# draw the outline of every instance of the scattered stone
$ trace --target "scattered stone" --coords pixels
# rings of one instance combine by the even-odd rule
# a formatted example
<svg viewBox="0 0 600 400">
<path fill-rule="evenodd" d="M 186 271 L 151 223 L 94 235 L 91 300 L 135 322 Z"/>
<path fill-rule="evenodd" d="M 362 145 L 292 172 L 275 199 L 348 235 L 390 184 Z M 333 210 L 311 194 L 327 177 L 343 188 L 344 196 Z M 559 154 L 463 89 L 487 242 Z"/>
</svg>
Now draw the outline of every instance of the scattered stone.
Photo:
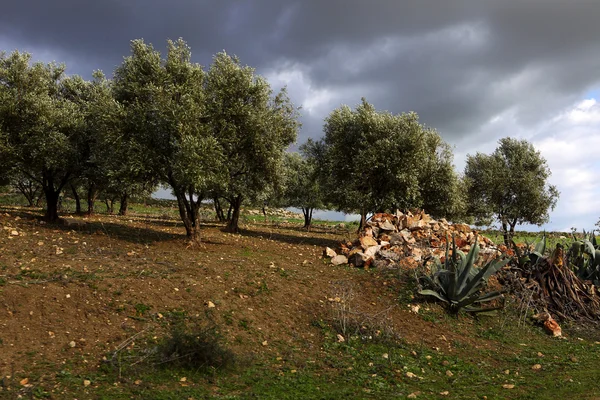
<svg viewBox="0 0 600 400">
<path fill-rule="evenodd" d="M 326 249 L 324 251 L 324 256 L 331 258 L 335 258 L 337 255 L 337 253 L 332 249 L 328 247 L 326 247 Z"/>
<path fill-rule="evenodd" d="M 331 260 L 331 263 L 334 265 L 348 264 L 348 258 L 344 255 L 342 254 L 334 256 Z"/>
<path fill-rule="evenodd" d="M 264 341 L 260 344 L 262 344 L 262 346 L 267 346 L 268 345 L 268 341 L 264 340 L 266 341 Z"/>
<path fill-rule="evenodd" d="M 536 364 L 532 366 L 532 370 L 536 370 L 536 371 L 541 369 L 543 367 L 539 364 Z"/>
<path fill-rule="evenodd" d="M 407 372 L 406 375 L 407 377 L 412 379 L 413 378 L 417 378 L 417 374 L 416 376 L 415 374 L 411 372 Z"/>
<path fill-rule="evenodd" d="M 513 384 L 505 384 L 504 383 L 503 388 L 508 389 L 512 389 L 516 386 Z"/>
<path fill-rule="evenodd" d="M 216 307 L 214 303 L 212 301 L 208 301 L 206 304 L 208 308 L 214 308 Z"/>
<path fill-rule="evenodd" d="M 452 377 L 454 375 L 450 370 L 446 370 L 445 374 L 447 375 L 445 376 Z"/>
<path fill-rule="evenodd" d="M 345 342 L 345 338 L 340 334 L 337 334 L 337 341 L 340 343 Z"/>
<path fill-rule="evenodd" d="M 74 348 L 76 347 L 76 342 L 74 341 L 70 341 L 69 343 L 69 347 Z"/>
<path fill-rule="evenodd" d="M 23 379 L 19 382 L 21 386 L 24 386 L 28 384 L 29 380 L 28 378 L 25 378 Z"/>
<path fill-rule="evenodd" d="M 389 355 L 388 353 L 384 353 L 382 356 L 382 358 L 387 359 L 389 359 Z"/>
<path fill-rule="evenodd" d="M 91 385 L 91 381 L 89 380 L 84 380 L 83 383 L 84 387 L 87 387 Z"/>
<path fill-rule="evenodd" d="M 449 391 L 443 391 L 439 393 L 439 394 L 443 396 L 447 396 L 449 395 Z"/>
<path fill-rule="evenodd" d="M 12 236 L 19 236 L 19 232 L 16 230 L 12 230 L 11 233 Z"/>
</svg>

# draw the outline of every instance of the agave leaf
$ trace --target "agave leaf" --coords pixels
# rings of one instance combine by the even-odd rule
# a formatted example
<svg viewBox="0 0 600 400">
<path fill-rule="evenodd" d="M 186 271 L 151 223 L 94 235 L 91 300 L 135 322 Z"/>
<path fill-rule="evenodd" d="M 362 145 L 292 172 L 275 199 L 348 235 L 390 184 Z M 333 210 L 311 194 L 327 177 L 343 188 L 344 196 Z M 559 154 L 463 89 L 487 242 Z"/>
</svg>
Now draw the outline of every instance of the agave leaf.
<svg viewBox="0 0 600 400">
<path fill-rule="evenodd" d="M 500 291 L 496 291 L 490 292 L 480 296 L 475 302 L 476 303 L 480 303 L 494 300 L 502 296 L 505 292 L 506 291 L 501 290 Z"/>
<path fill-rule="evenodd" d="M 583 243 L 584 249 L 582 250 L 586 253 L 592 256 L 593 257 L 595 253 L 595 250 L 593 245 L 589 240 L 585 239 L 584 238 Z"/>
<path fill-rule="evenodd" d="M 497 307 L 490 307 L 486 308 L 478 307 L 465 307 L 465 311 L 468 312 L 472 313 L 476 313 L 479 315 L 495 316 L 496 312 L 495 311 L 500 309 L 503 307 L 499 306 Z"/>
<path fill-rule="evenodd" d="M 545 254 L 546 248 L 546 236 L 545 231 L 542 236 L 542 239 L 538 242 L 536 244 L 534 248 L 534 251 L 542 255 Z"/>
<path fill-rule="evenodd" d="M 597 248 L 598 246 L 596 237 L 595 232 L 595 230 L 592 230 L 591 235 L 591 241 L 594 248 Z"/>
<path fill-rule="evenodd" d="M 449 300 L 434 290 L 425 289 L 423 290 L 418 291 L 419 294 L 426 296 L 432 296 L 444 302 L 449 303 Z"/>
<path fill-rule="evenodd" d="M 477 241 L 477 237 L 476 235 L 474 244 L 470 249 L 466 258 L 465 263 L 459 277 L 458 284 L 458 291 L 459 293 L 463 291 L 468 279 L 471 274 L 473 268 L 474 262 L 477 258 L 479 253 L 479 247 Z"/>
<path fill-rule="evenodd" d="M 461 297 L 460 300 L 456 299 L 456 305 L 458 308 L 462 308 L 471 304 L 475 303 L 479 297 L 479 293 L 474 293 L 469 296 L 465 297 Z"/>
<path fill-rule="evenodd" d="M 504 259 L 491 261 L 482 268 L 465 289 L 464 295 L 469 296 L 478 290 L 489 278 L 492 275 L 502 268 L 510 262 L 511 258 L 506 258 Z"/>
</svg>

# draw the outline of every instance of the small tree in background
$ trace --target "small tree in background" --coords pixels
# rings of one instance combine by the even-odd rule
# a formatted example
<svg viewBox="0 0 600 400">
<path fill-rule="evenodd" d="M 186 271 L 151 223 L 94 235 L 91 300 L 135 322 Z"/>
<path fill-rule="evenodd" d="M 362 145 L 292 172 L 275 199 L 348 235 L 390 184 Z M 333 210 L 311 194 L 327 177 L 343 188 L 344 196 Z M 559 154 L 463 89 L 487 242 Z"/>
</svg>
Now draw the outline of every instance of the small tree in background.
<svg viewBox="0 0 600 400">
<path fill-rule="evenodd" d="M 503 230 L 505 244 L 509 245 L 516 225 L 526 223 L 541 225 L 549 220 L 549 210 L 553 210 L 559 197 L 559 193 L 556 187 L 547 183 L 551 173 L 545 160 L 532 144 L 524 140 L 519 140 L 507 137 L 500 140 L 498 148 L 490 155 L 479 153 L 475 155 L 468 155 L 464 174 L 467 186 L 469 213 L 479 219 L 494 218 L 500 222 Z"/>
<path fill-rule="evenodd" d="M 284 160 L 284 174 L 283 189 L 281 203 L 283 207 L 293 207 L 301 209 L 304 217 L 304 229 L 310 229 L 314 209 L 323 208 L 322 192 L 317 175 L 317 169 L 315 163 L 315 159 L 308 158 L 297 153 L 286 153 Z"/>
</svg>

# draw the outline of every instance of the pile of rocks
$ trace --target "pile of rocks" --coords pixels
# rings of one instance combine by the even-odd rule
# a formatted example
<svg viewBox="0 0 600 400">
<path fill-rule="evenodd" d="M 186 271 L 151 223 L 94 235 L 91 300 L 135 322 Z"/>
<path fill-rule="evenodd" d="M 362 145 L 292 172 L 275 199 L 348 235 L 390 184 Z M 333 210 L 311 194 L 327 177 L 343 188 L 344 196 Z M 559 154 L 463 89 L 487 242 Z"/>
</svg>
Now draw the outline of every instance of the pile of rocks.
<svg viewBox="0 0 600 400">
<path fill-rule="evenodd" d="M 330 257 L 333 264 L 338 265 L 348 263 L 357 267 L 395 268 L 400 266 L 415 267 L 427 257 L 432 256 L 443 258 L 446 248 L 446 239 L 451 240 L 454 235 L 457 248 L 466 253 L 475 242 L 476 235 L 467 224 L 450 224 L 445 219 L 435 220 L 423 211 L 414 214 L 410 212 L 404 213 L 397 210 L 396 214 L 379 213 L 374 215 L 360 234 L 358 239 L 353 242 L 341 243 L 338 252 L 328 247 L 325 251 L 325 256 Z M 486 255 L 479 260 L 499 255 L 500 251 L 491 240 L 482 236 L 477 236 L 477 241 L 481 249 L 480 254 Z"/>
</svg>

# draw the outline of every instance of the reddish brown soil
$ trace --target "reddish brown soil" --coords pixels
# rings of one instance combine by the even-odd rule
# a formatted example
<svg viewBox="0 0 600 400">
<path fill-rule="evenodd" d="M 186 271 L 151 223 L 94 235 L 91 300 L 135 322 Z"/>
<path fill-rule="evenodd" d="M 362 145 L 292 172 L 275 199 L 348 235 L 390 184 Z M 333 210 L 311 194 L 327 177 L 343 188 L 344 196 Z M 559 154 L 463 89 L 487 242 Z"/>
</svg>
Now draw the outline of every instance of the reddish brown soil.
<svg viewBox="0 0 600 400">
<path fill-rule="evenodd" d="M 185 311 L 187 315 L 212 318 L 219 327 L 228 345 L 235 353 L 253 358 L 292 353 L 297 360 L 319 357 L 322 330 L 315 326 L 315 320 L 331 321 L 342 300 L 349 302 L 352 315 L 358 315 L 380 330 L 390 330 L 408 342 L 453 351 L 453 344 L 460 343 L 469 346 L 490 346 L 486 340 L 469 338 L 462 334 L 472 319 L 458 319 L 452 330 L 425 320 L 398 300 L 401 286 L 407 283 L 398 271 L 368 271 L 328 265 L 321 257 L 324 246 L 334 246 L 345 237 L 334 231 L 317 230 L 309 233 L 297 228 L 266 225 L 250 225 L 239 235 L 225 234 L 218 225 L 205 225 L 201 245 L 189 245 L 176 221 L 145 218 L 100 216 L 87 219 L 85 227 L 41 225 L 35 214 L 24 209 L 3 208 L 0 214 L 0 376 L 19 375 L 36 366 L 60 370 L 63 363 L 83 368 L 94 368 L 120 344 L 142 330 L 159 329 L 161 320 L 173 311 Z"/>
</svg>

